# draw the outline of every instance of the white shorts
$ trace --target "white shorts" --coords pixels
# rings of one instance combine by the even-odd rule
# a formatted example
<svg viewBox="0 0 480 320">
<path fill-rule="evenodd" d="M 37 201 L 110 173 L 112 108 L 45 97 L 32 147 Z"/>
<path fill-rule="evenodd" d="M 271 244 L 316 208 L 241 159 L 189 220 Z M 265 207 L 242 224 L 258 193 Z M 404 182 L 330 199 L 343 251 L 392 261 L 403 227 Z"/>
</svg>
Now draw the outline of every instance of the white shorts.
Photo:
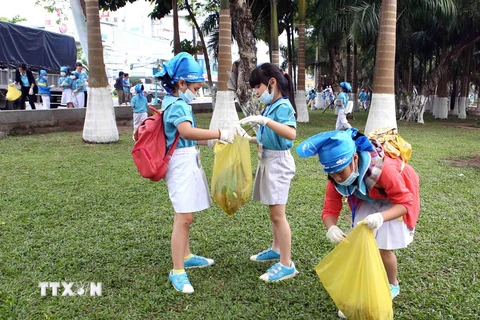
<svg viewBox="0 0 480 320">
<path fill-rule="evenodd" d="M 133 133 L 135 133 L 135 132 L 138 127 L 142 122 L 144 120 L 148 117 L 148 114 L 145 112 L 141 113 L 133 113 Z"/>
<path fill-rule="evenodd" d="M 259 161 L 256 173 L 253 195 L 253 199 L 259 201 L 263 204 L 268 205 L 279 205 L 287 203 L 291 180 L 293 179 L 296 169 L 294 159 L 289 150 L 267 150 L 263 149 L 262 155 L 262 159 Z"/>
<path fill-rule="evenodd" d="M 346 112 L 345 108 L 337 108 L 338 110 L 338 115 L 337 119 L 336 126 L 335 130 L 345 130 L 351 128 L 351 126 L 348 122 L 346 118 Z"/>
<path fill-rule="evenodd" d="M 70 102 L 71 97 L 72 93 L 72 89 L 68 89 L 70 88 L 66 89 L 63 89 L 61 100 L 61 105 L 65 105 L 69 102 Z"/>
<path fill-rule="evenodd" d="M 375 232 L 375 237 L 379 249 L 387 250 L 391 250 L 405 248 L 413 241 L 414 234 L 414 230 L 412 230 L 404 223 L 401 217 L 400 218 L 383 223 L 381 227 Z M 384 211 L 390 208 L 393 205 L 390 201 L 387 200 L 383 201 L 377 201 L 372 203 L 365 201 L 361 201 L 357 209 L 354 221 L 354 226 L 371 214 Z"/>
<path fill-rule="evenodd" d="M 211 199 L 207 181 L 203 168 L 198 165 L 197 156 L 198 152 L 196 147 L 189 147 L 176 149 L 169 163 L 167 173 L 164 179 L 167 185 L 170 199 L 176 213 L 188 213 L 197 212 L 209 208 L 211 204 Z"/>
</svg>

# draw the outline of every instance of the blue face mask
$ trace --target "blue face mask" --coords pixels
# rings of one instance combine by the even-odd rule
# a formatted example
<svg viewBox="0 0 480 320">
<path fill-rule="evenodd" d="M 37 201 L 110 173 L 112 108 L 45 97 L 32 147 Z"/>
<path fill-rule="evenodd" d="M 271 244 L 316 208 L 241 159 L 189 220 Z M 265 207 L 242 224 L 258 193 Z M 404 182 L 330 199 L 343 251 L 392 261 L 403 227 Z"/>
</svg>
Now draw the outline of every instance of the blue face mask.
<svg viewBox="0 0 480 320">
<path fill-rule="evenodd" d="M 262 94 L 259 98 L 259 101 L 262 103 L 267 105 L 271 103 L 273 99 L 274 95 L 274 91 L 273 88 L 271 93 L 268 92 L 269 86 L 268 84 L 267 88 Z"/>
<path fill-rule="evenodd" d="M 186 92 L 184 94 L 183 92 L 179 90 L 179 97 L 187 103 L 189 103 L 195 99 L 196 97 L 196 96 L 191 90 L 187 88 Z"/>
<path fill-rule="evenodd" d="M 355 171 L 351 173 L 349 177 L 342 182 L 335 182 L 338 184 L 344 186 L 348 186 L 352 185 L 354 181 L 358 178 L 359 174 L 358 171 Z"/>
</svg>

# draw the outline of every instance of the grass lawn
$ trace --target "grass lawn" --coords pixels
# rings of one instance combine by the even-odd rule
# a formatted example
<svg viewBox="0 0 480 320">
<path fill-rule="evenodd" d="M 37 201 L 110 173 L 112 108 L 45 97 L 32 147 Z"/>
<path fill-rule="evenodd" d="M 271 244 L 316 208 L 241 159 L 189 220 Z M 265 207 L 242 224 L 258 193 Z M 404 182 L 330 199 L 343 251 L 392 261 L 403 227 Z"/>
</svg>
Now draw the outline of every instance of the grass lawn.
<svg viewBox="0 0 480 320">
<path fill-rule="evenodd" d="M 196 293 L 187 295 L 176 292 L 168 281 L 168 273 L 171 268 L 170 243 L 173 213 L 164 182 L 154 183 L 140 177 L 131 158 L 131 128 L 121 128 L 121 142 L 108 145 L 83 144 L 80 132 L 8 137 L 0 141 L 0 319 L 337 319 L 335 306 L 316 275 L 313 267 L 334 248 L 326 237 L 320 215 L 326 179 L 316 158 L 300 159 L 294 151 L 297 173 L 292 184 L 287 212 L 293 235 L 292 257 L 300 273 L 295 279 L 268 285 L 257 278 L 272 264 L 250 262 L 249 256 L 270 246 L 271 231 L 267 208 L 251 200 L 230 218 L 215 204 L 209 209 L 196 214 L 191 233 L 192 252 L 216 259 L 215 267 L 188 271 Z M 480 167 L 454 166 L 455 162 L 480 156 L 480 130 L 459 129 L 426 116 L 426 124 L 399 122 L 400 134 L 414 146 L 411 163 L 421 177 L 422 210 L 414 241 L 408 248 L 397 252 L 401 293 L 393 302 L 395 319 L 474 319 L 480 317 L 480 216 Z M 38 282 L 102 282 L 102 296 L 59 296 L 52 296 L 49 288 L 46 298 L 41 296 Z M 297 143 L 316 133 L 334 128 L 336 119 L 332 112 L 312 111 L 309 124 L 299 124 Z M 202 160 L 208 179 L 212 174 L 213 152 L 202 146 Z M 358 113 L 352 124 L 363 130 L 367 113 Z M 208 127 L 211 114 L 197 114 L 198 126 Z M 350 217 L 346 209 L 341 216 L 340 227 L 348 231 Z M 256 166 L 256 151 L 252 145 L 252 171 Z M 473 119 L 449 121 L 468 124 L 478 121 Z"/>
</svg>

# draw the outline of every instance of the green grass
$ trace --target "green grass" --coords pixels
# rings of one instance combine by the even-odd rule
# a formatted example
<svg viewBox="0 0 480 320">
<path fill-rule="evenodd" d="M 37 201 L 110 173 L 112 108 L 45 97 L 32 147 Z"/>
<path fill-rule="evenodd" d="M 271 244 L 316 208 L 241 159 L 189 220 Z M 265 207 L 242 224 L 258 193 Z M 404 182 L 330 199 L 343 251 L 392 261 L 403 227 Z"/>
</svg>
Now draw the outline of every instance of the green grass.
<svg viewBox="0 0 480 320">
<path fill-rule="evenodd" d="M 191 245 L 194 252 L 216 259 L 214 268 L 193 270 L 188 273 L 196 291 L 193 295 L 178 294 L 168 282 L 167 276 L 171 266 L 170 247 L 173 213 L 164 182 L 153 183 L 139 176 L 131 158 L 131 128 L 122 128 L 121 142 L 108 145 L 83 144 L 80 132 L 8 137 L 0 141 L 0 319 L 337 319 L 335 306 L 316 275 L 314 267 L 333 247 L 326 238 L 320 215 L 326 177 L 321 171 L 317 158 L 300 159 L 293 151 L 298 171 L 292 183 L 287 213 L 293 234 L 292 256 L 300 273 L 295 279 L 275 284 L 262 283 L 258 278 L 271 264 L 249 262 L 249 256 L 269 246 L 272 237 L 267 208 L 251 200 L 230 219 L 217 205 L 197 214 L 191 231 Z M 452 167 L 449 159 L 465 159 L 480 152 L 480 131 L 454 128 L 427 116 L 425 124 L 399 122 L 400 134 L 413 145 L 412 164 L 421 177 L 422 210 L 414 241 L 407 249 L 397 251 L 402 292 L 394 301 L 395 319 L 475 319 L 480 313 L 480 244 L 479 237 L 480 171 L 478 167 Z M 103 282 L 103 296 L 41 297 L 38 283 L 47 281 L 85 282 Z M 299 124 L 297 143 L 316 133 L 334 128 L 336 118 L 332 113 L 310 112 L 310 124 Z M 204 146 L 201 157 L 207 176 L 212 177 L 213 152 Z M 367 113 L 358 113 L 352 124 L 363 130 Z M 208 127 L 210 114 L 197 114 L 198 126 Z M 339 225 L 347 230 L 350 219 L 345 209 Z M 253 171 L 256 166 L 256 152 L 252 146 Z M 470 119 L 455 122 L 474 122 Z"/>
</svg>

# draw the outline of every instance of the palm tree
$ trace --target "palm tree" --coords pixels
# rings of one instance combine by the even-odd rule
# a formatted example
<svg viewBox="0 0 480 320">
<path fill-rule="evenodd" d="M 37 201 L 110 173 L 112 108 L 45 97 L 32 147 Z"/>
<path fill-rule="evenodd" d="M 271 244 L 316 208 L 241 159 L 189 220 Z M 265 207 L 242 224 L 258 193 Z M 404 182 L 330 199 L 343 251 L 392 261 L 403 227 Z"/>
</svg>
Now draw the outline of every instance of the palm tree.
<svg viewBox="0 0 480 320">
<path fill-rule="evenodd" d="M 295 102 L 297 106 L 298 115 L 297 120 L 299 122 L 309 122 L 309 116 L 306 102 L 305 85 L 305 27 L 306 5 L 306 0 L 299 0 L 299 24 L 298 31 L 299 35 L 298 50 L 298 84 L 296 93 Z"/>
<path fill-rule="evenodd" d="M 210 124 L 210 129 L 232 129 L 238 121 L 238 115 L 236 111 L 233 92 L 228 89 L 229 74 L 232 66 L 231 47 L 231 21 L 229 4 L 229 0 L 221 0 L 220 7 L 219 40 L 219 48 L 218 59 L 219 63 L 218 70 L 218 89 L 215 101 L 215 106 Z"/>
<path fill-rule="evenodd" d="M 397 128 L 395 103 L 394 80 L 396 40 L 396 26 L 397 4 L 397 0 L 383 0 L 380 17 L 380 27 L 377 41 L 376 52 L 376 61 L 374 73 L 373 87 L 374 93 L 372 97 L 370 109 L 366 125 L 364 132 L 367 134 L 376 129 L 382 127 L 390 127 Z"/>
<path fill-rule="evenodd" d="M 270 0 L 271 22 L 270 47 L 271 53 L 270 51 L 271 63 L 276 65 L 279 66 L 280 62 L 279 55 L 279 51 L 278 30 L 277 7 L 277 1 L 275 0 Z"/>
<path fill-rule="evenodd" d="M 83 131 L 83 141 L 90 143 L 106 143 L 117 142 L 119 138 L 114 109 L 113 102 L 110 91 L 108 88 L 108 82 L 105 70 L 99 18 L 99 5 L 98 0 L 85 0 L 88 36 L 88 51 L 90 72 L 89 74 L 88 97 L 85 121 Z"/>
<path fill-rule="evenodd" d="M 180 53 L 180 35 L 179 28 L 178 13 L 178 9 L 177 0 L 172 0 L 173 21 L 173 35 L 174 53 L 175 55 L 179 53 Z"/>
</svg>

